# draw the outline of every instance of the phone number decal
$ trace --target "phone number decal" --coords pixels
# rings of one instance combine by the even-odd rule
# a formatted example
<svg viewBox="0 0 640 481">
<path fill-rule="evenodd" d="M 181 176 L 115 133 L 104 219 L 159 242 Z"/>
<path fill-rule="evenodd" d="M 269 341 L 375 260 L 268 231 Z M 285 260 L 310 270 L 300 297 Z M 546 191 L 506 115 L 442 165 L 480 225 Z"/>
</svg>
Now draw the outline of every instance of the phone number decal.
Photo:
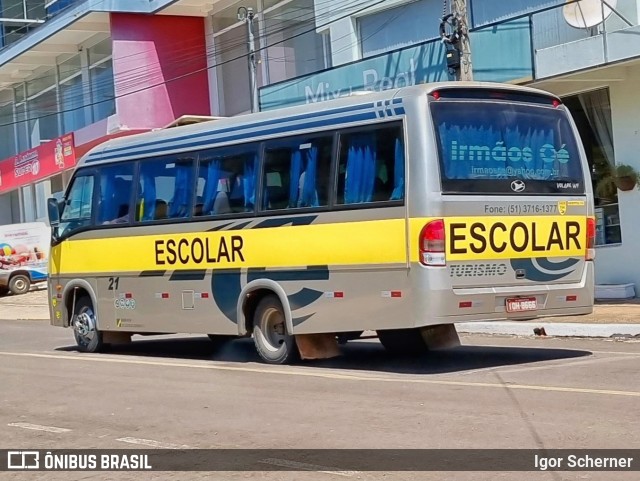
<svg viewBox="0 0 640 481">
<path fill-rule="evenodd" d="M 553 214 L 558 212 L 558 206 L 554 204 L 555 205 L 525 204 L 519 204 L 515 205 L 508 205 L 508 214 L 527 214 L 531 213 L 540 214 Z"/>
<path fill-rule="evenodd" d="M 484 205 L 484 212 L 487 214 L 510 215 L 541 214 L 558 214 L 558 204 L 513 204 L 511 205 Z"/>
</svg>

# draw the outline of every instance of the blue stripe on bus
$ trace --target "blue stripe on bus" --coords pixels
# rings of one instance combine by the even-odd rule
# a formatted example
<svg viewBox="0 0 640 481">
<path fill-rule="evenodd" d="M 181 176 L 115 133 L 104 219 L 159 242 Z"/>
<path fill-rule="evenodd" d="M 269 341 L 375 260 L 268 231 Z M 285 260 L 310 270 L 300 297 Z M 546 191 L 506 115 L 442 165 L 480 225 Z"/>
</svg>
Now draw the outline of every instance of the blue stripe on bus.
<svg viewBox="0 0 640 481">
<path fill-rule="evenodd" d="M 270 129 L 256 130 L 259 126 L 271 126 L 301 119 L 308 120 L 330 116 L 339 113 L 349 112 L 351 113 L 373 108 L 375 104 L 366 104 L 361 106 L 336 109 L 318 113 L 301 115 L 270 121 L 261 122 L 245 126 L 233 127 L 151 142 L 147 142 L 133 146 L 121 147 L 100 153 L 96 152 L 89 155 L 84 163 L 91 163 L 116 159 L 120 157 L 127 157 L 150 154 L 172 149 L 204 146 L 221 140 L 228 141 L 244 139 L 251 135 L 255 137 L 321 126 L 326 126 L 372 119 L 388 116 L 402 115 L 406 112 L 403 107 L 395 108 L 391 111 L 383 106 L 378 107 L 374 110 L 356 115 L 346 116 L 330 119 L 323 119 L 296 125 Z M 201 141 L 179 145 L 181 141 L 197 139 L 204 137 Z M 231 132 L 238 132 L 233 136 L 228 136 L 223 139 L 215 139 L 219 136 Z M 179 144 L 158 149 L 157 145 L 175 143 Z M 154 146 L 154 149 L 148 149 L 130 152 L 134 149 L 142 149 L 149 146 Z M 395 99 L 393 103 L 401 104 L 403 99 Z"/>
<path fill-rule="evenodd" d="M 156 153 L 174 150 L 179 150 L 210 146 L 213 144 L 238 140 L 249 140 L 248 133 L 243 131 L 244 129 L 234 129 L 239 132 L 235 135 L 229 135 L 219 138 L 224 133 L 220 131 L 208 132 L 211 137 L 197 141 L 162 147 L 157 147 L 158 142 L 151 144 L 156 148 L 141 150 L 137 150 L 134 152 L 125 152 L 117 154 L 103 155 L 87 161 L 87 163 L 119 159 L 124 159 L 132 157 L 145 157 Z M 376 119 L 377 118 L 377 111 L 372 111 L 364 113 L 332 119 L 328 119 L 318 120 L 294 126 L 286 126 L 252 132 L 254 137 L 284 133 L 316 127 L 323 127 L 333 125 Z M 400 115 L 404 114 L 404 107 L 395 109 L 396 115 Z M 192 139 L 196 136 L 190 136 L 184 137 L 181 140 Z M 181 139 L 172 139 L 174 142 Z M 130 151 L 133 147 L 126 149 Z"/>
</svg>

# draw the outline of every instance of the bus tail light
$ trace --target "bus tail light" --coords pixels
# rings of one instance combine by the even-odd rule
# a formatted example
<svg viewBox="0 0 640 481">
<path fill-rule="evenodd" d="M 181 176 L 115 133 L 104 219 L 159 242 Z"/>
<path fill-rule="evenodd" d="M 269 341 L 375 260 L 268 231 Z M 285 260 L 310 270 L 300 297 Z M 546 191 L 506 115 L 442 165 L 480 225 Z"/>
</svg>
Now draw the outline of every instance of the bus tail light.
<svg viewBox="0 0 640 481">
<path fill-rule="evenodd" d="M 587 235 L 586 244 L 586 260 L 594 260 L 595 256 L 595 250 L 596 228 L 596 223 L 595 218 L 591 217 L 587 217 L 587 227 L 586 231 Z"/>
<path fill-rule="evenodd" d="M 420 261 L 423 265 L 430 266 L 446 266 L 445 241 L 445 225 L 443 219 L 436 219 L 426 224 L 421 231 L 419 241 Z"/>
</svg>

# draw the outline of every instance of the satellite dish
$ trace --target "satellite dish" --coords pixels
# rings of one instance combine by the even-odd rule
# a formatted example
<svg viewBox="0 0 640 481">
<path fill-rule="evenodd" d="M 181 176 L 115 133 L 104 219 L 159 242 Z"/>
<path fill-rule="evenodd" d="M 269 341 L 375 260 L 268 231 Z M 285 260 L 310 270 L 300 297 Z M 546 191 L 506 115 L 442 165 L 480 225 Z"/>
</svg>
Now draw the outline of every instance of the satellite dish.
<svg viewBox="0 0 640 481">
<path fill-rule="evenodd" d="M 563 7 L 563 15 L 567 23 L 572 27 L 584 29 L 593 27 L 605 21 L 611 15 L 617 4 L 617 0 L 609 0 L 605 3 L 601 0 L 581 0 L 577 1 L 571 0 L 567 0 L 568 3 Z"/>
</svg>

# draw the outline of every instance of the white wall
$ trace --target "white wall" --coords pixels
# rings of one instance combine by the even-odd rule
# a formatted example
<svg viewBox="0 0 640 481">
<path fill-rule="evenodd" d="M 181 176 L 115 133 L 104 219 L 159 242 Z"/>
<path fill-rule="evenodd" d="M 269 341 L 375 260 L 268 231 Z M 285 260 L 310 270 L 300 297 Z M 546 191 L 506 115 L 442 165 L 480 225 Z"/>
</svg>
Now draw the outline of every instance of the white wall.
<svg viewBox="0 0 640 481">
<path fill-rule="evenodd" d="M 597 271 L 599 283 L 623 283 L 632 282 L 636 284 L 636 293 L 640 296 L 640 191 L 636 190 L 629 192 L 619 192 L 619 205 L 622 228 L 622 246 L 598 249 Z M 640 66 L 626 69 L 624 81 L 611 84 L 610 91 L 615 155 L 617 163 L 623 163 L 631 165 L 640 171 L 640 118 L 638 114 L 640 110 L 640 93 L 637 88 L 640 81 Z"/>
</svg>

